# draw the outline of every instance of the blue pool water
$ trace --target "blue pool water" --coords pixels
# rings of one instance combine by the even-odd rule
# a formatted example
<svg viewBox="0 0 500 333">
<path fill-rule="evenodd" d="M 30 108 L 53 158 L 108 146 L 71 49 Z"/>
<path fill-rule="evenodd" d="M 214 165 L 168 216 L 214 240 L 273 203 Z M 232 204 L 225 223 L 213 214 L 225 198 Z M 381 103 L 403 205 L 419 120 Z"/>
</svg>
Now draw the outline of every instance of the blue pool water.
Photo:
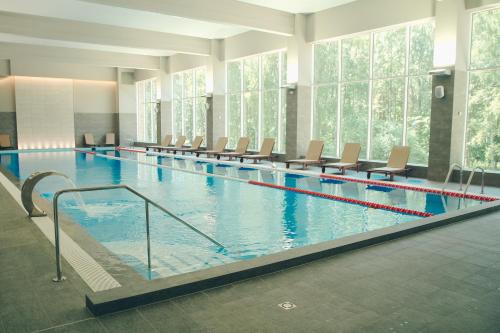
<svg viewBox="0 0 500 333">
<path fill-rule="evenodd" d="M 407 215 L 324 199 L 294 192 L 261 187 L 219 177 L 195 174 L 127 161 L 69 151 L 56 152 L 0 153 L 0 165 L 22 181 L 34 171 L 56 170 L 69 176 L 77 186 L 116 184 L 127 184 L 160 204 L 225 245 L 224 252 L 194 232 L 155 209 L 151 210 L 151 238 L 152 272 L 147 269 L 147 258 L 144 202 L 125 191 L 117 190 L 82 194 L 85 208 L 69 194 L 61 198 L 61 211 L 68 215 L 89 234 L 145 278 L 156 278 L 179 274 L 322 242 L 415 220 L 420 217 Z M 162 158 L 141 154 L 110 151 L 105 154 L 172 166 L 176 168 L 255 180 L 339 195 L 435 213 L 461 208 L 465 201 L 419 192 L 398 190 L 384 191 L 369 189 L 363 184 L 347 182 L 327 182 L 311 177 L 291 177 L 283 173 L 230 166 L 219 167 L 212 163 L 204 164 L 182 159 Z M 40 182 L 36 191 L 50 200 L 56 190 L 71 187 L 61 178 L 51 177 Z M 467 205 L 479 204 L 479 201 L 466 201 Z"/>
</svg>

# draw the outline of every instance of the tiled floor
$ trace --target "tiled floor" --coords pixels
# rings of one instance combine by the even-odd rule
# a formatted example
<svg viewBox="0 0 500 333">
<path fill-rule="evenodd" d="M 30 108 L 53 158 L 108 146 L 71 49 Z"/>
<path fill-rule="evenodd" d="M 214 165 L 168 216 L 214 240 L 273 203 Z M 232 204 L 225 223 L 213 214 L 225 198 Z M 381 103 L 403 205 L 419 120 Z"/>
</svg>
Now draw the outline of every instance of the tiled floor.
<svg viewBox="0 0 500 333">
<path fill-rule="evenodd" d="M 335 257 L 326 259 L 292 269 L 168 301 L 98 318 L 93 317 L 84 307 L 84 295 L 87 289 L 83 283 L 66 264 L 63 268 L 68 280 L 58 285 L 50 281 L 54 271 L 53 248 L 6 192 L 0 187 L 0 332 L 29 332 L 42 330 L 48 332 L 468 332 L 500 332 L 500 213 L 490 215 Z M 297 304 L 293 310 L 284 310 L 277 305 L 287 301 Z"/>
</svg>

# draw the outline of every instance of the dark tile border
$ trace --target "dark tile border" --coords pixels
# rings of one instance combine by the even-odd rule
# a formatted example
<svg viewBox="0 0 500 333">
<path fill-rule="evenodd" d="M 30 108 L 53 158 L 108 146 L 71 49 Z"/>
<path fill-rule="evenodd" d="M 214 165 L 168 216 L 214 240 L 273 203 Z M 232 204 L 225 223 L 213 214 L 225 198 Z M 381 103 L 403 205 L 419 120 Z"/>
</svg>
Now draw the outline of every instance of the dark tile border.
<svg viewBox="0 0 500 333">
<path fill-rule="evenodd" d="M 95 315 L 102 315 L 168 299 L 228 284 L 238 281 L 278 271 L 300 265 L 316 260 L 384 242 L 434 228 L 461 221 L 500 210 L 500 201 L 496 201 L 453 212 L 430 217 L 399 225 L 393 226 L 318 244 L 290 250 L 257 258 L 249 261 L 242 261 L 199 271 L 151 281 L 144 281 L 135 285 L 131 288 L 118 288 L 97 293 L 89 293 L 86 297 L 86 307 Z"/>
</svg>

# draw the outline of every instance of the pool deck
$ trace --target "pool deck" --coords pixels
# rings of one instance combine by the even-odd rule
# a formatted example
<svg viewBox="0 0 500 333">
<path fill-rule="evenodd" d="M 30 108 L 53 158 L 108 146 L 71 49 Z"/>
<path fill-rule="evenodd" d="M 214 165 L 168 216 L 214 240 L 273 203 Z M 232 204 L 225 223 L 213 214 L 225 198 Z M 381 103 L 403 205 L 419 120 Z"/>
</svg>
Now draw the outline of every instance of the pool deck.
<svg viewBox="0 0 500 333">
<path fill-rule="evenodd" d="M 94 317 L 85 309 L 84 296 L 89 290 L 70 266 L 63 262 L 63 269 L 68 280 L 59 284 L 51 282 L 55 268 L 53 247 L 6 191 L 0 186 L 0 328 L 0 332 L 142 332 L 147 330 L 155 332 L 499 332 L 500 324 L 500 212 L 494 213 L 363 249 L 321 260 L 283 271 L 159 303 L 100 317 Z M 297 307 L 286 311 L 277 305 L 284 302 L 292 302 Z"/>
</svg>

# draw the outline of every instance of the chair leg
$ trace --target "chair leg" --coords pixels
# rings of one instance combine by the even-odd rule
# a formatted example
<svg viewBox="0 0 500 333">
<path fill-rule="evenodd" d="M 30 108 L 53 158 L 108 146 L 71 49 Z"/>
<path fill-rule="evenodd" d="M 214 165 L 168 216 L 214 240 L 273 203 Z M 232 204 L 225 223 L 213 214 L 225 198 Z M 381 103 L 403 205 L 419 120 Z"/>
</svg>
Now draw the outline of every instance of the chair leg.
<svg viewBox="0 0 500 333">
<path fill-rule="evenodd" d="M 325 173 L 326 169 L 327 168 L 323 166 L 321 167 L 322 173 Z"/>
<path fill-rule="evenodd" d="M 367 179 L 370 179 L 371 177 L 371 172 L 369 171 L 367 171 Z"/>
<path fill-rule="evenodd" d="M 288 169 L 290 167 L 290 163 L 286 163 L 286 168 Z"/>
</svg>

